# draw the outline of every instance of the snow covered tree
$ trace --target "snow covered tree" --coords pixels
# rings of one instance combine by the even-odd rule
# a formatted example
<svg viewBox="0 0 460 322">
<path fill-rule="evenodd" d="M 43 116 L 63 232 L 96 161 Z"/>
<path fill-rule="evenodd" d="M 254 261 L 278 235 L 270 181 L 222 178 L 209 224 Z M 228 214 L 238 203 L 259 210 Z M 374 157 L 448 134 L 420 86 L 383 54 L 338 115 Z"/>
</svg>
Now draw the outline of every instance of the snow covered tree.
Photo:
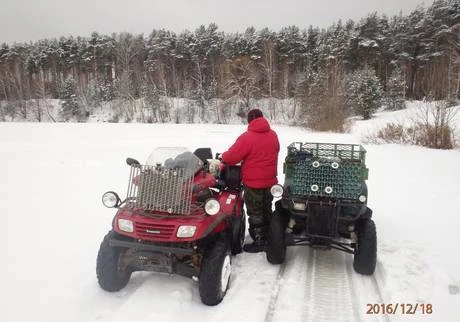
<svg viewBox="0 0 460 322">
<path fill-rule="evenodd" d="M 319 55 L 318 51 L 320 32 L 319 28 L 313 28 L 311 25 L 308 29 L 306 43 L 306 58 L 307 62 L 306 71 L 309 72 L 311 71 L 316 72 L 319 66 Z"/>
<path fill-rule="evenodd" d="M 376 74 L 384 86 L 386 83 L 387 69 L 390 58 L 388 54 L 389 41 L 389 29 L 387 17 L 383 15 L 381 16 L 376 13 L 372 13 L 358 23 L 355 28 L 355 31 L 350 39 L 350 45 L 347 49 L 346 55 L 346 59 L 352 70 L 363 68 L 370 66 L 374 68 Z"/>
<path fill-rule="evenodd" d="M 401 98 L 402 81 L 406 83 L 404 96 L 409 99 L 422 99 L 431 94 L 436 100 L 447 99 L 453 103 L 460 98 L 460 26 L 459 22 L 460 0 L 434 0 L 429 7 L 419 6 L 407 15 L 401 13 L 391 18 L 373 12 L 358 21 L 337 22 L 323 29 L 311 26 L 306 31 L 292 25 L 277 32 L 266 28 L 259 30 L 249 26 L 243 33 L 224 33 L 219 31 L 216 24 L 204 25 L 191 32 L 187 30 L 179 34 L 166 30 L 153 30 L 148 38 L 127 33 L 104 35 L 94 32 L 89 37 L 73 36 L 41 40 L 31 43 L 0 46 L 0 99 L 17 102 L 8 106 L 16 106 L 15 116 L 31 118 L 25 101 L 43 97 L 58 98 L 60 87 L 70 75 L 74 80 L 81 100 L 86 97 L 85 104 L 93 100 L 97 104 L 100 96 L 104 100 L 119 99 L 119 110 L 129 119 L 139 112 L 135 103 L 143 96 L 145 83 L 153 85 L 162 97 L 181 97 L 193 100 L 201 118 L 217 110 L 216 99 L 228 98 L 229 83 L 242 83 L 240 76 L 250 81 L 252 90 L 246 92 L 243 105 L 247 107 L 249 100 L 259 97 L 270 97 L 270 106 L 277 106 L 275 98 L 290 99 L 297 94 L 302 76 L 321 72 L 327 75 L 327 95 L 340 96 L 334 89 L 340 89 L 345 74 L 368 67 L 374 69 L 391 108 L 396 108 L 395 96 Z M 230 111 L 232 103 L 226 102 L 223 106 Z M 246 61 L 252 67 L 244 66 L 236 61 Z M 398 69 L 402 75 L 391 75 Z M 273 107 L 272 117 L 279 112 Z"/>
<path fill-rule="evenodd" d="M 218 75 L 220 59 L 222 50 L 223 37 L 222 33 L 217 31 L 218 28 L 216 24 L 212 23 L 206 28 L 206 27 L 202 25 L 194 32 L 194 41 L 190 45 L 192 64 L 195 67 L 193 71 L 192 78 L 195 84 L 194 89 L 191 93 L 191 98 L 196 101 L 196 102 L 200 108 L 200 114 L 199 116 L 202 121 L 205 117 L 205 112 L 209 105 L 209 100 L 213 98 L 216 90 L 215 86 Z"/>
<path fill-rule="evenodd" d="M 278 76 L 278 97 L 285 98 L 292 97 L 295 91 L 296 75 L 303 73 L 306 67 L 306 42 L 307 36 L 306 31 L 301 31 L 297 26 L 291 26 L 283 29 L 277 34 L 278 67 L 279 71 Z"/>
<path fill-rule="evenodd" d="M 261 54 L 261 58 L 258 62 L 265 80 L 264 93 L 270 99 L 274 96 L 274 92 L 276 77 L 278 70 L 277 66 L 278 56 L 277 58 L 278 52 L 277 47 L 276 34 L 272 32 L 267 28 L 263 28 L 257 35 L 256 40 L 256 44 L 259 48 Z"/>
<path fill-rule="evenodd" d="M 346 131 L 346 120 L 349 115 L 349 112 L 346 107 L 343 92 L 343 82 L 335 83 L 330 83 L 326 71 L 320 70 L 317 72 L 309 72 L 299 84 L 297 95 L 300 105 L 301 111 L 299 117 L 299 122 L 303 125 L 313 130 L 320 131 L 329 131 L 342 132 Z"/>
<path fill-rule="evenodd" d="M 399 110 L 405 108 L 405 98 L 406 82 L 404 76 L 399 68 L 395 68 L 389 77 L 387 83 L 387 89 L 385 93 L 385 102 L 387 105 L 388 109 L 393 110 Z"/>
<path fill-rule="evenodd" d="M 375 111 L 380 107 L 383 94 L 383 90 L 373 68 L 366 68 L 356 71 L 347 77 L 345 86 L 346 104 L 351 109 L 357 114 L 362 116 L 364 120 L 370 119 Z"/>
<path fill-rule="evenodd" d="M 144 98 L 144 107 L 146 107 L 148 115 L 144 121 L 150 123 L 154 122 L 155 123 L 159 122 L 163 123 L 170 120 L 170 106 L 163 100 L 161 95 L 162 91 L 158 90 L 154 84 L 146 82 L 142 89 L 142 95 Z"/>
<path fill-rule="evenodd" d="M 250 108 L 251 100 L 259 95 L 260 89 L 257 85 L 257 80 L 256 78 L 257 74 L 255 71 L 255 63 L 248 57 L 243 57 L 236 59 L 227 61 L 227 71 L 228 75 L 227 78 L 228 82 L 225 87 L 228 100 L 235 101 L 238 107 L 240 116 L 245 114 Z"/>
<path fill-rule="evenodd" d="M 250 57 L 254 60 L 261 58 L 259 49 L 256 45 L 256 31 L 254 27 L 248 27 L 244 33 L 229 34 L 224 38 L 223 49 L 223 53 L 226 58 L 236 58 L 244 56 Z"/>
<path fill-rule="evenodd" d="M 178 61 L 183 58 L 184 58 L 185 54 L 180 52 L 176 53 L 176 48 L 178 40 L 174 33 L 163 29 L 152 31 L 147 41 L 146 47 L 148 52 L 146 60 L 144 62 L 145 71 L 148 77 L 150 83 L 154 83 L 157 90 L 161 90 L 163 95 L 170 96 L 175 96 L 179 95 L 178 66 Z"/>
<path fill-rule="evenodd" d="M 62 99 L 61 110 L 60 114 L 64 121 L 68 121 L 74 119 L 78 121 L 83 121 L 87 114 L 83 110 L 78 100 L 76 93 L 76 83 L 73 78 L 69 76 L 62 85 L 60 98 Z"/>
</svg>

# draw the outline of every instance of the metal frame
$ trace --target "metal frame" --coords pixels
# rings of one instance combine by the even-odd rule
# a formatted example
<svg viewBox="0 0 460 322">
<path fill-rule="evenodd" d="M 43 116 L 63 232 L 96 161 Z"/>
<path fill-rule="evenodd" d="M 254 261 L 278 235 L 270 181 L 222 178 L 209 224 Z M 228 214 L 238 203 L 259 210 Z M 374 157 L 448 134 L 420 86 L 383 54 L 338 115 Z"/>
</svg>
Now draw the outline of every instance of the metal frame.
<svg viewBox="0 0 460 322">
<path fill-rule="evenodd" d="M 120 247 L 135 251 L 134 253 L 128 256 L 131 256 L 130 260 L 137 262 L 142 259 L 137 258 L 140 256 L 151 262 L 146 265 L 134 266 L 135 269 L 160 272 L 175 273 L 187 277 L 199 276 L 199 271 L 194 267 L 176 259 L 174 256 L 178 254 L 192 256 L 198 253 L 191 245 L 189 248 L 184 248 L 168 246 L 162 246 L 154 244 L 149 244 L 142 242 L 133 242 L 120 240 L 112 237 L 109 241 L 109 245 L 113 247 Z M 143 250 L 146 253 L 142 253 Z"/>
<path fill-rule="evenodd" d="M 190 215 L 192 208 L 192 192 L 194 173 L 188 169 L 180 168 L 169 169 L 159 166 L 155 166 L 132 164 L 131 166 L 126 199 L 132 201 L 126 205 L 132 208 L 155 211 L 172 214 L 177 214 Z"/>
<path fill-rule="evenodd" d="M 315 157 L 328 156 L 332 156 L 339 157 L 342 159 L 353 161 L 360 161 L 363 165 L 365 162 L 365 155 L 367 151 L 361 145 L 355 144 L 324 143 L 294 142 L 288 146 L 288 151 L 291 149 L 295 149 L 301 152 L 310 152 Z"/>
<path fill-rule="evenodd" d="M 286 232 L 286 246 L 309 246 L 313 247 L 318 246 L 323 246 L 326 248 L 331 248 L 345 252 L 350 254 L 354 254 L 355 243 L 351 242 L 342 242 L 335 239 L 339 237 L 339 224 L 341 221 L 350 222 L 356 221 L 366 215 L 368 211 L 364 212 L 360 211 L 353 218 L 345 217 L 340 215 L 342 207 L 348 205 L 360 205 L 356 202 L 352 203 L 342 203 L 341 200 L 332 201 L 330 200 L 326 201 L 322 200 L 308 200 L 308 198 L 302 198 L 305 202 L 308 210 L 308 205 L 325 206 L 333 207 L 333 214 L 332 214 L 335 227 L 333 232 L 334 236 L 331 236 L 312 234 L 306 232 L 301 236 L 297 236 L 291 233 Z M 286 213 L 290 216 L 288 217 L 294 216 L 307 218 L 311 216 L 311 214 L 307 212 L 294 211 L 290 206 L 287 209 L 283 208 Z M 315 244 L 312 240 L 317 239 L 324 241 L 324 245 L 320 244 Z M 292 201 L 292 198 L 286 198 L 285 201 Z M 369 216 L 371 216 L 370 212 Z"/>
<path fill-rule="evenodd" d="M 354 247 L 355 243 L 349 243 L 341 242 L 337 241 L 332 238 L 319 235 L 308 234 L 305 236 L 299 237 L 295 237 L 290 233 L 286 238 L 286 246 L 309 246 L 314 247 L 318 245 L 311 242 L 311 238 L 316 238 L 326 240 L 329 242 L 323 246 L 330 248 L 336 249 L 347 253 L 354 254 Z M 289 239 L 292 235 L 292 239 L 290 241 Z"/>
<path fill-rule="evenodd" d="M 130 248 L 139 250 L 143 250 L 162 253 L 165 254 L 170 254 L 172 253 L 184 255 L 191 255 L 195 253 L 195 250 L 192 248 L 185 248 L 169 246 L 164 246 L 156 244 L 145 243 L 145 242 L 124 241 L 112 238 L 109 242 L 109 245 L 113 247 L 117 247 Z"/>
<path fill-rule="evenodd" d="M 365 203 L 358 200 L 358 195 L 348 193 L 328 194 L 321 191 L 313 193 L 302 190 L 300 194 L 291 195 L 288 190 L 280 203 L 283 212 L 290 218 L 298 218 L 305 220 L 318 218 L 318 228 L 326 227 L 326 229 L 306 229 L 299 235 L 286 231 L 286 246 L 307 245 L 313 247 L 317 246 L 327 248 L 331 248 L 353 254 L 356 246 L 351 232 L 349 237 L 343 237 L 348 240 L 343 242 L 339 229 L 342 225 L 353 224 L 361 218 L 371 218 L 372 212 Z M 296 180 L 302 180 L 308 177 L 302 172 L 298 173 L 300 179 L 295 177 L 295 165 L 302 162 L 317 160 L 324 165 L 332 167 L 333 162 L 341 162 L 346 165 L 359 168 L 359 172 L 355 176 L 352 181 L 366 182 L 368 174 L 368 170 L 365 166 L 366 151 L 362 145 L 352 144 L 293 142 L 288 147 L 288 153 L 283 167 L 286 174 L 286 180 L 290 180 L 291 185 Z M 361 206 L 353 216 L 344 216 L 343 213 L 346 206 Z M 305 203 L 305 211 L 293 210 L 293 202 L 300 202 Z M 339 182 L 339 171 L 331 171 L 331 176 L 326 179 L 335 182 Z M 321 207 L 328 207 L 327 218 L 316 217 L 321 213 Z M 337 170 L 339 167 L 333 168 Z"/>
</svg>

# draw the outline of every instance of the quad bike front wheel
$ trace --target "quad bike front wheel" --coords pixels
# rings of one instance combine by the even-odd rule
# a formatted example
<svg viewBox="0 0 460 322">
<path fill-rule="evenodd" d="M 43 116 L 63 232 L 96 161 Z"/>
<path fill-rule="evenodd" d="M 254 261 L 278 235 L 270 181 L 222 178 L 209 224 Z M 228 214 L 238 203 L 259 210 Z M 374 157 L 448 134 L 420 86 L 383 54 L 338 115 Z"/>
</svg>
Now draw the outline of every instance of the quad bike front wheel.
<svg viewBox="0 0 460 322">
<path fill-rule="evenodd" d="M 101 243 L 97 258 L 96 272 L 99 285 L 105 290 L 111 292 L 119 291 L 126 286 L 132 274 L 132 270 L 124 264 L 123 259 L 126 249 L 118 247 L 113 247 L 109 245 L 109 241 L 112 236 L 116 235 L 114 231 L 109 231 Z"/>
<path fill-rule="evenodd" d="M 266 249 L 266 257 L 268 261 L 272 264 L 280 264 L 284 262 L 286 253 L 286 247 L 285 232 L 286 228 L 285 219 L 280 211 L 275 210 L 271 218 L 269 229 L 267 236 Z"/>
<path fill-rule="evenodd" d="M 224 236 L 218 236 L 214 241 L 205 248 L 202 260 L 199 281 L 199 290 L 201 299 L 204 304 L 212 306 L 220 303 L 225 295 L 228 289 L 231 273 L 231 246 L 229 240 Z"/>
<path fill-rule="evenodd" d="M 376 227 L 374 222 L 370 219 L 365 219 L 358 222 L 356 226 L 357 234 L 357 242 L 355 246 L 353 266 L 356 272 L 365 275 L 372 275 L 375 270 L 377 258 L 377 242 Z"/>
</svg>

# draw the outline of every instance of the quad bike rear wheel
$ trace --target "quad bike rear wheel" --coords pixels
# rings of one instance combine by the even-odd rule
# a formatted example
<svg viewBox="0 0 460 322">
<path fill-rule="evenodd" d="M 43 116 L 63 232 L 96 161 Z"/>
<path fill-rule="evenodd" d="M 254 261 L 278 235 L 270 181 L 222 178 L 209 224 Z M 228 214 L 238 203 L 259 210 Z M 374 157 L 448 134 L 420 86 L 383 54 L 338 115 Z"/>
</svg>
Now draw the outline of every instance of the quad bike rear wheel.
<svg viewBox="0 0 460 322">
<path fill-rule="evenodd" d="M 120 290 L 126 286 L 132 274 L 132 270 L 124 263 L 123 259 L 126 249 L 118 247 L 113 247 L 109 245 L 110 238 L 116 235 L 118 236 L 115 232 L 109 231 L 101 243 L 97 258 L 96 272 L 99 285 L 105 290 L 111 292 L 115 292 Z"/>
<path fill-rule="evenodd" d="M 271 218 L 269 229 L 267 236 L 266 249 L 266 257 L 268 261 L 272 264 L 280 264 L 284 262 L 286 253 L 286 245 L 285 234 L 286 226 L 285 219 L 280 211 L 275 210 Z"/>
<path fill-rule="evenodd" d="M 229 284 L 231 273 L 231 247 L 228 237 L 223 235 L 224 236 L 219 236 L 205 248 L 202 260 L 199 281 L 199 289 L 201 300 L 204 304 L 211 306 L 217 305 L 221 302 L 227 291 Z"/>
<path fill-rule="evenodd" d="M 245 239 L 246 227 L 246 215 L 244 210 L 242 206 L 241 208 L 241 214 L 239 218 L 240 219 L 235 220 L 233 225 L 232 228 L 232 255 L 236 255 L 237 254 L 242 253 Z"/>
<path fill-rule="evenodd" d="M 372 275 L 375 270 L 377 258 L 377 244 L 376 227 L 374 222 L 370 219 L 365 219 L 358 222 L 356 227 L 358 240 L 355 246 L 353 266 L 356 272 L 365 275 Z"/>
</svg>

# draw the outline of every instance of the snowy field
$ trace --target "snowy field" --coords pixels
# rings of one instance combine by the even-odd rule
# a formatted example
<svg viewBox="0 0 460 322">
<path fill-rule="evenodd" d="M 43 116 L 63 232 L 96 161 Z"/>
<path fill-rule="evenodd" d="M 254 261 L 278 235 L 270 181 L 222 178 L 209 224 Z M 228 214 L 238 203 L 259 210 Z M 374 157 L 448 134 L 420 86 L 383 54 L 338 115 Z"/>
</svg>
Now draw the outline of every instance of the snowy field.
<svg viewBox="0 0 460 322">
<path fill-rule="evenodd" d="M 352 268 L 352 256 L 335 251 L 323 251 L 300 247 L 289 248 L 285 265 L 275 266 L 268 263 L 263 253 L 253 254 L 243 253 L 233 258 L 233 272 L 230 288 L 222 303 L 214 308 L 201 305 L 197 284 L 186 277 L 156 273 L 135 273 L 126 288 L 118 293 L 107 293 L 99 288 L 95 274 L 96 257 L 100 242 L 110 226 L 114 211 L 103 207 L 100 196 L 107 190 L 115 190 L 124 196 L 129 172 L 124 160 L 128 155 L 144 161 L 154 147 L 179 145 L 192 149 L 209 146 L 215 152 L 223 152 L 246 127 L 242 125 L 63 124 L 15 123 L 0 123 L 0 212 L 6 223 L 1 238 L 6 247 L 1 266 L 2 289 L 0 293 L 3 321 L 63 322 L 116 321 L 255 321 L 460 321 L 460 215 L 458 203 L 460 196 L 460 150 L 440 151 L 418 147 L 395 145 L 366 145 L 369 174 L 369 206 L 373 209 L 378 235 L 378 262 L 375 275 L 371 277 L 357 275 Z M 350 134 L 311 133 L 299 128 L 276 126 L 282 148 L 279 160 L 279 180 L 283 182 L 282 165 L 287 145 L 294 141 L 310 141 L 348 143 L 361 143 L 361 134 L 392 115 L 381 114 L 376 120 L 358 123 Z M 368 315 L 368 304 L 419 304 L 414 315 L 403 315 L 400 310 L 394 315 Z M 421 304 L 432 306 L 432 315 L 422 314 Z"/>
</svg>

